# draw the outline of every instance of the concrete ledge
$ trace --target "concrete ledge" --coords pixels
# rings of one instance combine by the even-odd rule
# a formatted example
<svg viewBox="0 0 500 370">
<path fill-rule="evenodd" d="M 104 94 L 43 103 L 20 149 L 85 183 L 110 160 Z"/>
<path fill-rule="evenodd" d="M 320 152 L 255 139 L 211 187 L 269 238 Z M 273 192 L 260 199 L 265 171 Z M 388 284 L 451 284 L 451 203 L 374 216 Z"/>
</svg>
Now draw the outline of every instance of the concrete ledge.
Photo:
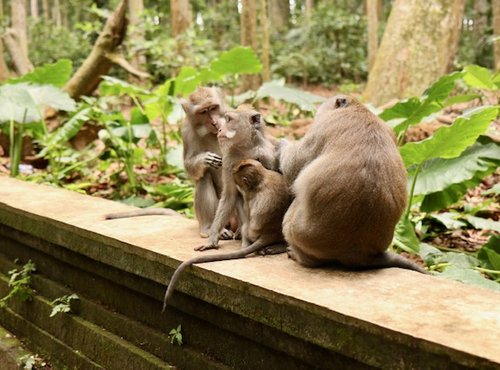
<svg viewBox="0 0 500 370">
<path fill-rule="evenodd" d="M 127 206 L 58 189 L 0 177 L 0 271 L 4 276 L 0 281 L 0 293 L 7 292 L 5 275 L 16 258 L 35 261 L 38 269 L 33 281 L 38 294 L 31 303 L 14 302 L 0 314 L 0 323 L 15 334 L 27 338 L 34 348 L 39 348 L 71 367 L 119 369 L 124 363 L 113 359 L 120 356 L 136 368 L 167 368 L 170 364 L 185 368 L 344 368 L 399 368 L 417 369 L 476 368 L 495 369 L 500 367 L 500 293 L 398 269 L 358 272 L 303 268 L 283 256 L 256 257 L 196 266 L 185 273 L 173 298 L 173 305 L 164 316 L 160 314 L 165 282 L 180 262 L 196 254 L 192 248 L 203 242 L 197 235 L 196 222 L 178 216 L 155 216 L 105 221 L 103 215 L 110 212 L 126 210 Z M 77 313 L 48 319 L 48 302 L 56 297 L 76 292 L 82 298 Z M 184 346 L 171 346 L 167 333 L 181 323 Z M 221 249 L 227 250 L 238 247 L 236 243 L 224 242 Z"/>
</svg>

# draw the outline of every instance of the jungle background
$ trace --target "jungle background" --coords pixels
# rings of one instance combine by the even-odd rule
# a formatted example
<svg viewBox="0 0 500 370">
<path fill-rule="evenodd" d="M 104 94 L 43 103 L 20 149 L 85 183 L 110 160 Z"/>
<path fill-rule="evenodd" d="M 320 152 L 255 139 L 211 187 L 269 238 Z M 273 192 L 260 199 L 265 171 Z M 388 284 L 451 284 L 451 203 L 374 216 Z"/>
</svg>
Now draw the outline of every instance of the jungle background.
<svg viewBox="0 0 500 370">
<path fill-rule="evenodd" d="M 124 202 L 141 207 L 170 207 L 192 218 L 193 186 L 183 171 L 181 129 L 183 115 L 178 101 L 202 85 L 222 86 L 230 105 L 250 102 L 263 113 L 272 135 L 298 140 L 311 125 L 316 105 L 338 92 L 355 95 L 394 129 L 408 174 L 409 205 L 397 228 L 392 248 L 445 277 L 500 290 L 500 217 L 499 200 L 500 126 L 498 120 L 500 77 L 500 0 L 453 1 L 383 0 L 193 0 L 150 1 L 0 0 L 0 174 Z"/>
</svg>

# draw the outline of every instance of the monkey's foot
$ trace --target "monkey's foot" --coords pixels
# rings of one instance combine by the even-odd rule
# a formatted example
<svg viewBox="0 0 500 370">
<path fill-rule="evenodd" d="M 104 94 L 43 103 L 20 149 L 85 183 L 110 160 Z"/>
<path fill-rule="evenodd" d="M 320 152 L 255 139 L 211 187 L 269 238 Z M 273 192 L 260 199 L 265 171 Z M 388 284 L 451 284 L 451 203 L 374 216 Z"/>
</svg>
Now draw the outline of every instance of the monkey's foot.
<svg viewBox="0 0 500 370">
<path fill-rule="evenodd" d="M 219 239 L 224 240 L 232 240 L 233 238 L 233 233 L 232 231 L 227 229 L 223 229 L 221 233 L 219 235 Z"/>
<path fill-rule="evenodd" d="M 298 258 L 296 254 L 293 249 L 289 246 L 286 249 L 286 250 L 288 257 L 289 258 L 293 260 L 298 262 Z"/>
<path fill-rule="evenodd" d="M 203 238 L 208 238 L 209 234 L 209 232 L 207 231 L 200 231 L 200 237 Z"/>
<path fill-rule="evenodd" d="M 257 252 L 257 254 L 262 255 L 272 255 L 281 254 L 289 251 L 286 244 L 277 244 L 275 245 L 271 245 L 263 248 Z"/>
<path fill-rule="evenodd" d="M 219 249 L 219 246 L 214 244 L 206 244 L 208 245 L 204 245 L 194 248 L 195 251 L 202 251 L 214 249 Z"/>
<path fill-rule="evenodd" d="M 238 228 L 234 233 L 234 239 L 237 240 L 241 240 L 242 238 L 241 232 L 241 228 Z"/>
</svg>

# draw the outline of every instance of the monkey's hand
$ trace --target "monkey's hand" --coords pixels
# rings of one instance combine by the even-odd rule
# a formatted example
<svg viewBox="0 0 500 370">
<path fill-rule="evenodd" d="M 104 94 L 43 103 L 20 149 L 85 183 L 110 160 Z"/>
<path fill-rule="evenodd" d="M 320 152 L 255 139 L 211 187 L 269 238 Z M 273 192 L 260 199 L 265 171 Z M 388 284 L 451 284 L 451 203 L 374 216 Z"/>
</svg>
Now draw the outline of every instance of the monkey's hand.
<svg viewBox="0 0 500 370">
<path fill-rule="evenodd" d="M 222 166 L 222 157 L 212 152 L 206 152 L 204 158 L 203 157 L 204 164 L 208 166 L 216 169 Z"/>
<path fill-rule="evenodd" d="M 219 248 L 218 244 L 209 243 L 209 244 L 204 245 L 194 248 L 195 251 L 203 251 L 213 249 L 219 249 Z"/>
</svg>

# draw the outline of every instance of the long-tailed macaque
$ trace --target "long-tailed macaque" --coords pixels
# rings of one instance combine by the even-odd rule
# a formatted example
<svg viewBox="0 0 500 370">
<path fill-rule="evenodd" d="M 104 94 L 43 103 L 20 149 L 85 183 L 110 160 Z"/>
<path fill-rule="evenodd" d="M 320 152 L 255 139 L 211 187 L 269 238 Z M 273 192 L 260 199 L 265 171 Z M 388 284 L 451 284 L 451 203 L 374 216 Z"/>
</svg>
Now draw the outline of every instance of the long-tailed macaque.
<svg viewBox="0 0 500 370">
<path fill-rule="evenodd" d="M 224 158 L 222 167 L 223 187 L 222 194 L 209 234 L 208 244 L 195 248 L 198 250 L 217 249 L 220 233 L 228 221 L 231 214 L 236 210 L 239 219 L 244 218 L 243 201 L 232 176 L 232 168 L 243 159 L 255 159 L 262 163 L 265 168 L 277 171 L 278 165 L 278 159 L 276 155 L 277 145 L 275 139 L 271 139 L 266 135 L 260 113 L 247 106 L 242 106 L 235 110 L 227 112 L 225 116 L 226 123 L 220 127 L 218 134 L 219 144 Z"/>
<path fill-rule="evenodd" d="M 286 181 L 292 188 L 295 198 L 285 216 L 283 224 L 283 232 L 288 245 L 289 256 L 301 264 L 311 267 L 334 263 L 354 268 L 373 268 L 398 267 L 426 273 L 419 266 L 401 256 L 386 251 L 392 240 L 395 227 L 405 207 L 407 195 L 405 170 L 391 129 L 376 116 L 356 100 L 347 96 L 338 96 L 328 100 L 319 107 L 313 125 L 303 138 L 282 148 L 280 156 L 280 167 Z"/>
<path fill-rule="evenodd" d="M 182 130 L 184 166 L 187 174 L 195 184 L 195 197 L 194 202 L 195 214 L 199 224 L 199 232 L 202 237 L 207 237 L 216 212 L 222 189 L 221 167 L 222 163 L 221 153 L 217 139 L 217 133 L 227 109 L 222 93 L 216 87 L 199 87 L 196 91 L 189 95 L 188 99 L 182 100 L 181 104 L 186 114 L 185 122 Z M 104 217 L 109 219 L 138 216 L 163 214 L 168 215 L 175 213 L 171 210 L 165 209 L 144 209 L 128 212 L 109 214 Z M 220 238 L 229 239 L 233 236 L 230 230 L 222 228 Z"/>
<path fill-rule="evenodd" d="M 242 161 L 233 168 L 232 173 L 233 179 L 243 197 L 244 216 L 241 220 L 242 249 L 232 252 L 196 257 L 182 263 L 175 271 L 169 283 L 164 299 L 164 310 L 173 292 L 181 273 L 188 267 L 194 264 L 242 258 L 256 252 L 263 254 L 275 254 L 285 252 L 286 246 L 282 231 L 282 223 L 284 215 L 291 202 L 291 195 L 282 175 L 277 172 L 266 169 L 261 163 L 255 160 L 249 159 Z"/>
</svg>

